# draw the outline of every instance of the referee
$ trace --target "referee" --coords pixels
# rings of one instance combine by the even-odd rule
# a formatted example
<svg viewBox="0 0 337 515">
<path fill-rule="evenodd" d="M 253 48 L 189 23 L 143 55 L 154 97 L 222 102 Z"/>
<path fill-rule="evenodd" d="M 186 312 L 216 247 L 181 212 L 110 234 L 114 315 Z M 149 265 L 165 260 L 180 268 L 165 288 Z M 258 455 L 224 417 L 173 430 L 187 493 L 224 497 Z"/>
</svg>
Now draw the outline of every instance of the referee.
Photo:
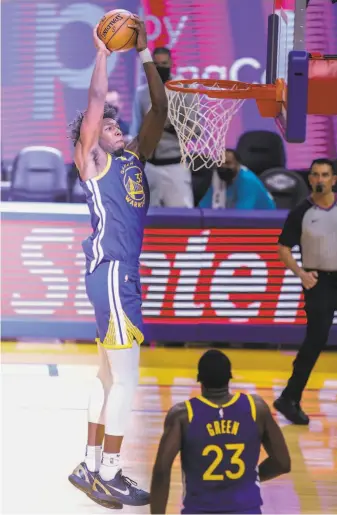
<svg viewBox="0 0 337 515">
<path fill-rule="evenodd" d="M 317 159 L 312 162 L 309 175 L 309 181 L 313 191 L 310 197 L 304 200 L 289 213 L 279 240 L 279 255 L 285 266 L 301 279 L 304 294 L 307 322 L 305 338 L 293 363 L 293 372 L 286 386 L 281 395 L 274 403 L 274 407 L 288 419 L 295 424 L 305 425 L 309 424 L 309 418 L 302 410 L 300 404 L 302 394 L 314 366 L 328 339 L 330 329 L 333 322 L 334 312 L 337 308 L 337 195 L 332 191 L 337 179 L 334 173 L 333 164 L 329 159 Z M 302 260 L 302 269 L 297 263 L 290 250 L 296 245 L 300 245 Z"/>
</svg>

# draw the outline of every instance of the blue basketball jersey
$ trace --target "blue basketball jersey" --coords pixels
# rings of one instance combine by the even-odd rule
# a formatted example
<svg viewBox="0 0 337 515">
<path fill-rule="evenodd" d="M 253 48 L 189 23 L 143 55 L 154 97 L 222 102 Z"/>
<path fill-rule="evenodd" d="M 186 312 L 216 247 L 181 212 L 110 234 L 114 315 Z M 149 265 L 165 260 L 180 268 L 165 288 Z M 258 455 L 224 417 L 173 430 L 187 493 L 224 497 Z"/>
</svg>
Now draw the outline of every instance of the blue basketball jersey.
<svg viewBox="0 0 337 515">
<path fill-rule="evenodd" d="M 107 154 L 107 164 L 102 173 L 95 177 L 86 181 L 80 181 L 85 194 L 90 213 L 93 232 L 82 244 L 86 259 L 87 272 L 92 273 L 100 263 L 114 260 L 123 262 L 131 266 L 139 266 L 139 257 L 141 252 L 146 214 L 149 206 L 149 189 L 144 170 L 144 163 L 140 161 L 137 155 L 126 149 L 120 157 Z"/>
<path fill-rule="evenodd" d="M 262 504 L 258 472 L 258 462 L 261 443 L 256 418 L 256 410 L 253 398 L 248 395 L 236 393 L 227 404 L 219 407 L 201 396 L 193 398 L 186 402 L 190 423 L 182 441 L 181 459 L 185 488 L 182 513 L 186 514 L 199 513 L 259 513 L 259 508 Z"/>
</svg>

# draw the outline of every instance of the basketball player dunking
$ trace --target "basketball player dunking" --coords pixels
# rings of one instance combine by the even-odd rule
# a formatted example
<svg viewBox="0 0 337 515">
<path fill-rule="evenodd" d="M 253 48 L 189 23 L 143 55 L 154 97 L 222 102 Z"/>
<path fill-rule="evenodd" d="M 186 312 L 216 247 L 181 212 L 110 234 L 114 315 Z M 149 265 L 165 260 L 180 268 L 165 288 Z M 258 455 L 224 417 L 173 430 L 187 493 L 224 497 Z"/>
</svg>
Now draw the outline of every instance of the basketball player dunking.
<svg viewBox="0 0 337 515">
<path fill-rule="evenodd" d="M 169 492 L 171 467 L 176 456 L 180 451 L 185 484 L 182 514 L 208 513 L 255 514 L 261 513 L 260 481 L 268 480 L 290 471 L 290 457 L 282 432 L 272 416 L 269 407 L 259 396 L 248 395 L 237 393 L 233 395 L 229 393 L 228 387 L 231 377 L 231 365 L 229 359 L 219 350 L 209 350 L 201 357 L 198 367 L 198 380 L 201 384 L 202 395 L 176 405 L 168 412 L 153 471 L 151 490 L 151 514 L 165 514 Z M 269 456 L 258 466 L 261 444 Z"/>
<path fill-rule="evenodd" d="M 97 36 L 97 26 L 94 31 L 94 40 L 98 51 L 89 91 L 88 109 L 72 123 L 72 137 L 75 147 L 75 161 L 90 211 L 93 233 L 83 244 L 86 261 L 86 289 L 88 297 L 94 308 L 98 334 L 99 370 L 90 397 L 88 409 L 88 437 L 85 458 L 69 477 L 72 484 L 89 495 L 96 502 L 112 508 L 121 508 L 123 504 L 138 506 L 149 504 L 149 493 L 136 488 L 136 483 L 123 475 L 120 465 L 120 451 L 138 382 L 139 346 L 144 339 L 141 310 L 141 291 L 139 269 L 139 259 L 143 238 L 144 225 L 149 203 L 149 191 L 144 171 L 144 164 L 160 140 L 167 116 L 167 99 L 163 83 L 152 60 L 150 52 L 147 48 L 147 38 L 144 23 L 137 17 L 129 26 L 137 31 L 137 50 L 142 61 L 149 86 L 152 104 L 137 137 L 125 147 L 123 135 L 115 119 L 115 109 L 104 102 L 108 91 L 107 60 L 110 53 Z"/>
</svg>

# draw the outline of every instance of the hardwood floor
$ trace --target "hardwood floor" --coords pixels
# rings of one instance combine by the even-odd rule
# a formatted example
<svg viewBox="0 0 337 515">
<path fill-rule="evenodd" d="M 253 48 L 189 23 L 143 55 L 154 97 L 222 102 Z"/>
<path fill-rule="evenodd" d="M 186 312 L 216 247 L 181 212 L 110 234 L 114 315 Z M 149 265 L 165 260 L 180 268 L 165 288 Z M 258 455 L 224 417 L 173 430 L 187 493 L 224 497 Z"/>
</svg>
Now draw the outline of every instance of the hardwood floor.
<svg viewBox="0 0 337 515">
<path fill-rule="evenodd" d="M 73 488 L 67 480 L 67 476 L 83 457 L 86 434 L 86 404 L 91 381 L 95 374 L 95 356 L 93 348 L 64 347 L 53 349 L 47 346 L 29 348 L 26 344 L 4 344 L 2 351 L 2 367 L 3 497 L 3 513 L 63 513 L 105 513 L 110 511 L 94 504 L 84 495 Z M 263 485 L 264 512 L 276 514 L 301 513 L 337 513 L 337 354 L 329 353 L 322 356 L 305 394 L 303 405 L 311 418 L 310 427 L 298 427 L 288 424 L 281 416 L 274 414 L 282 427 L 292 455 L 292 473 Z M 141 487 L 148 488 L 156 449 L 161 434 L 165 413 L 172 404 L 184 400 L 199 391 L 194 381 L 196 362 L 202 351 L 186 350 L 169 351 L 144 349 L 142 353 L 141 384 L 138 389 L 136 402 L 122 452 L 124 473 L 137 481 Z M 234 367 L 233 390 L 257 392 L 271 405 L 289 372 L 293 355 L 267 351 L 240 351 L 228 351 Z M 181 475 L 178 459 L 172 475 L 168 513 L 179 513 L 181 492 Z M 148 507 L 142 507 L 136 513 L 149 513 Z M 125 507 L 122 512 L 135 513 L 134 508 Z"/>
</svg>

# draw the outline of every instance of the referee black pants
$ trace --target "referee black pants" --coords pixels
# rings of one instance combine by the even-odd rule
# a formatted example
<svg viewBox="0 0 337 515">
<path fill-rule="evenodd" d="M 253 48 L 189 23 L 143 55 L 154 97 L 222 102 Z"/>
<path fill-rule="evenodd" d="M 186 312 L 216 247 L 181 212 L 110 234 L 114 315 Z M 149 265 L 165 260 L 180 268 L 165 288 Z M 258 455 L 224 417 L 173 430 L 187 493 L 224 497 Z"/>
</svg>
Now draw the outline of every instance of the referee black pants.
<svg viewBox="0 0 337 515">
<path fill-rule="evenodd" d="M 319 272 L 317 284 L 310 290 L 304 290 L 305 308 L 307 319 L 307 326 L 305 338 L 293 363 L 293 372 L 282 395 L 285 398 L 296 402 L 300 402 L 304 388 L 305 388 L 311 372 L 321 352 L 326 345 L 331 327 L 333 322 L 334 312 L 337 308 L 337 272 Z"/>
</svg>

